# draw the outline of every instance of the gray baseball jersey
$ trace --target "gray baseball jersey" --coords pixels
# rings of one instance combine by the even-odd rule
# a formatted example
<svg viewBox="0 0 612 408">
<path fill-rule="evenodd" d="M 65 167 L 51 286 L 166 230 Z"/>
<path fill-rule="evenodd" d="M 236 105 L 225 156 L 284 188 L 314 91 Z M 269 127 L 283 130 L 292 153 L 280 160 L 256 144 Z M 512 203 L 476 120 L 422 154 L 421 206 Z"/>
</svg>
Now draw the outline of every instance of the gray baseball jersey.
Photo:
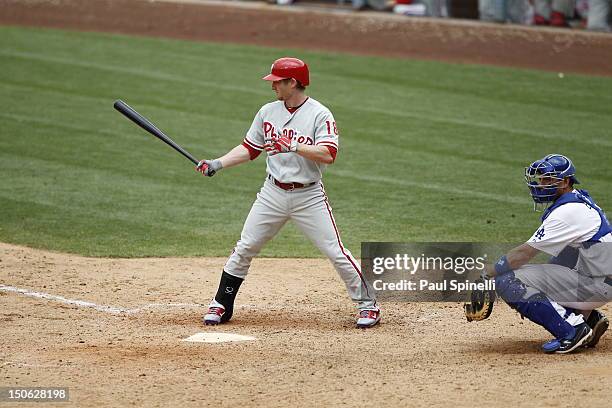
<svg viewBox="0 0 612 408">
<path fill-rule="evenodd" d="M 297 138 L 297 142 L 310 145 L 329 146 L 338 150 L 338 132 L 335 120 L 328 108 L 312 98 L 308 99 L 294 114 L 289 112 L 282 101 L 271 102 L 263 106 L 256 115 L 244 141 L 255 150 L 263 150 L 265 138 L 280 136 L 288 136 L 292 138 Z M 306 159 L 296 154 L 290 154 L 279 154 L 267 157 L 267 172 L 278 181 L 286 183 L 293 182 L 307 184 L 320 180 L 327 165 Z"/>
</svg>

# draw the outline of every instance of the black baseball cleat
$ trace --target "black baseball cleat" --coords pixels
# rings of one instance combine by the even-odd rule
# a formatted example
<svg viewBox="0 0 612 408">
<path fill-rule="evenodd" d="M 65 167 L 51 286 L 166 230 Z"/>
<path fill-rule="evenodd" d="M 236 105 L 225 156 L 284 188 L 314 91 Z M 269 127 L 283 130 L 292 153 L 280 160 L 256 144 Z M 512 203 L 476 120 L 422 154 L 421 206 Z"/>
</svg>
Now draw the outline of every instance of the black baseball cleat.
<svg viewBox="0 0 612 408">
<path fill-rule="evenodd" d="M 584 347 L 589 348 L 595 347 L 598 343 L 601 337 L 607 330 L 609 326 L 609 321 L 607 317 L 597 310 L 592 310 L 586 322 L 586 323 L 593 331 L 591 338 L 584 344 Z"/>
<path fill-rule="evenodd" d="M 583 323 L 575 327 L 575 334 L 572 338 L 568 338 L 559 340 L 559 347 L 555 351 L 555 353 L 562 354 L 569 353 L 573 351 L 587 343 L 591 338 L 593 331 L 586 323 Z"/>
</svg>

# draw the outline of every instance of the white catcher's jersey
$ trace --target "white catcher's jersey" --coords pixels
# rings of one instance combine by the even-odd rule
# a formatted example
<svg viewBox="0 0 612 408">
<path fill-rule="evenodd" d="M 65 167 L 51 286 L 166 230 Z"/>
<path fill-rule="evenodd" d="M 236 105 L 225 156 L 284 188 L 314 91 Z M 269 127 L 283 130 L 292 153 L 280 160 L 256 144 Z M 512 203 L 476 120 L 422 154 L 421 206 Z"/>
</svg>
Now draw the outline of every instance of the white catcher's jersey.
<svg viewBox="0 0 612 408">
<path fill-rule="evenodd" d="M 338 132 L 335 120 L 327 107 L 310 97 L 309 97 L 302 106 L 293 113 L 289 112 L 282 101 L 271 102 L 263 106 L 256 115 L 246 136 L 244 142 L 254 149 L 262 151 L 266 138 L 277 136 L 288 136 L 292 138 L 297 138 L 298 143 L 321 146 L 328 146 L 338 150 Z M 267 172 L 278 181 L 285 183 L 298 183 L 307 184 L 320 180 L 327 165 L 306 159 L 293 152 L 267 156 Z"/>
<path fill-rule="evenodd" d="M 612 234 L 605 235 L 599 239 L 601 244 L 589 246 L 582 245 L 594 236 L 599 230 L 601 223 L 601 219 L 597 211 L 583 203 L 567 203 L 553 210 L 533 235 L 527 242 L 531 247 L 557 257 L 567 245 L 579 249 L 579 255 L 576 269 L 588 276 L 612 276 Z"/>
<path fill-rule="evenodd" d="M 568 203 L 554 210 L 544 221 L 538 229 L 528 241 L 529 245 L 539 250 L 547 253 L 553 256 L 557 256 L 567 245 L 578 247 L 581 243 L 589 240 L 599 229 L 601 222 L 598 212 L 582 203 Z M 612 241 L 612 237 L 609 235 L 602 237 L 602 241 Z"/>
</svg>

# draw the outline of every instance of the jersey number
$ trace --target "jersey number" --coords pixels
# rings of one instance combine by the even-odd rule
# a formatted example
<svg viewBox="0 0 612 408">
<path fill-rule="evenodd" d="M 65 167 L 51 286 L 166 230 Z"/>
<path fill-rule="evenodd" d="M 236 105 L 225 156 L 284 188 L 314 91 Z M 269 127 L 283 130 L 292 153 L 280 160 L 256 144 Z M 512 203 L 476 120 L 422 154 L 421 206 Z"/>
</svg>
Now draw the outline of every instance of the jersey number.
<svg viewBox="0 0 612 408">
<path fill-rule="evenodd" d="M 333 134 L 338 135 L 338 133 L 337 126 L 335 120 L 334 122 L 326 121 L 327 129 L 328 134 L 332 134 L 332 126 L 333 128 Z"/>
</svg>

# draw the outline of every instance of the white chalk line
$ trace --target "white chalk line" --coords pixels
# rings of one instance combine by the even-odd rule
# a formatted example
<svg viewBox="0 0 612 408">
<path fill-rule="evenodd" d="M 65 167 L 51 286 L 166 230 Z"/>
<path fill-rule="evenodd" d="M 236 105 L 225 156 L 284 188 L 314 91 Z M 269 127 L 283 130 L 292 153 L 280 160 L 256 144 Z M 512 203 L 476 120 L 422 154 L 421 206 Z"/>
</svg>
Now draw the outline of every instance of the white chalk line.
<svg viewBox="0 0 612 408">
<path fill-rule="evenodd" d="M 186 307 L 191 308 L 202 308 L 204 305 L 191 303 L 169 303 L 165 304 L 161 303 L 152 303 L 139 307 L 130 309 L 119 307 L 103 305 L 99 305 L 95 303 L 86 301 L 66 298 L 62 296 L 54 295 L 42 292 L 33 291 L 28 289 L 19 288 L 0 284 L 0 291 L 15 293 L 40 299 L 50 300 L 78 307 L 89 308 L 102 312 L 116 315 L 125 314 L 134 314 L 153 309 L 166 309 Z"/>
</svg>

